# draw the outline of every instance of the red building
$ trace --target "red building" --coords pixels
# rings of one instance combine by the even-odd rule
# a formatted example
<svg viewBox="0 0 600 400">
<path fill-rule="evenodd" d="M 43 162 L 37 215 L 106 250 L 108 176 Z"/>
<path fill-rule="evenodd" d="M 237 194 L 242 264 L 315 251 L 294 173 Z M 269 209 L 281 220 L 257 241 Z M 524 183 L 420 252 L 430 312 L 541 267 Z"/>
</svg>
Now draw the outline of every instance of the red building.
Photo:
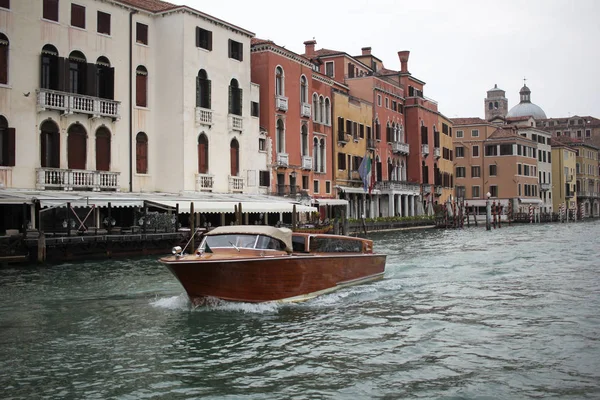
<svg viewBox="0 0 600 400">
<path fill-rule="evenodd" d="M 330 198 L 335 197 L 332 166 L 332 151 L 333 147 L 332 130 L 332 88 L 336 86 L 336 82 L 318 71 L 318 67 L 308 59 L 284 48 L 268 40 L 252 39 L 251 54 L 251 81 L 260 85 L 260 126 L 265 135 L 263 150 L 269 153 L 271 172 L 271 194 L 294 197 L 310 196 L 314 198 Z"/>
</svg>

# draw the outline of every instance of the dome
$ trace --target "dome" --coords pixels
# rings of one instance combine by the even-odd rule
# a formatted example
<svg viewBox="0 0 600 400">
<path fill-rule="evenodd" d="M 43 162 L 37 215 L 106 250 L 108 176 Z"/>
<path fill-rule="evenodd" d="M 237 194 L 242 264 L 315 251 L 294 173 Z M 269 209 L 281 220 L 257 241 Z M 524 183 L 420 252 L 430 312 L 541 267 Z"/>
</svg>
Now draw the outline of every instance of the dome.
<svg viewBox="0 0 600 400">
<path fill-rule="evenodd" d="M 531 116 L 535 119 L 547 119 L 546 115 L 542 108 L 531 102 L 531 91 L 525 84 L 520 91 L 520 103 L 510 109 L 506 116 L 507 117 L 524 117 Z"/>
<path fill-rule="evenodd" d="M 545 113 L 542 108 L 533 103 L 519 103 L 510 109 L 506 116 L 509 117 L 516 117 L 531 116 L 535 119 L 546 119 L 547 117 Z"/>
</svg>

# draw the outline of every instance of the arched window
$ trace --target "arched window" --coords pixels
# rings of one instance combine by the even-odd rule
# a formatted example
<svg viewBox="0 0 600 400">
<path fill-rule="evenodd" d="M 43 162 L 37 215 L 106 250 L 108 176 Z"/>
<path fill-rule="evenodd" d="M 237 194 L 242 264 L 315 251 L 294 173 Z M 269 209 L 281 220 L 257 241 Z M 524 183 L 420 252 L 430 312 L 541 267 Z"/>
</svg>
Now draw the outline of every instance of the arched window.
<svg viewBox="0 0 600 400">
<path fill-rule="evenodd" d="M 209 163 L 209 151 L 208 140 L 207 135 L 203 133 L 199 135 L 198 142 L 198 171 L 200 174 L 204 174 L 208 173 Z"/>
<path fill-rule="evenodd" d="M 400 163 L 399 174 L 399 180 L 404 181 L 406 181 L 406 170 L 404 167 L 404 162 L 403 159 Z"/>
<path fill-rule="evenodd" d="M 494 108 L 497 109 L 498 109 L 498 102 L 496 102 L 498 101 L 494 102 Z"/>
<path fill-rule="evenodd" d="M 325 123 L 326 125 L 330 125 L 331 117 L 331 107 L 329 98 L 326 98 L 325 101 Z"/>
<path fill-rule="evenodd" d="M 304 156 L 308 156 L 309 151 L 308 146 L 309 146 L 308 135 L 308 129 L 306 124 L 302 124 L 301 129 L 301 155 Z"/>
<path fill-rule="evenodd" d="M 41 146 L 40 163 L 42 168 L 60 168 L 60 135 L 58 126 L 53 120 L 47 120 L 41 124 L 40 131 L 40 142 Z"/>
<path fill-rule="evenodd" d="M 325 97 L 321 96 L 319 98 L 319 109 L 320 117 L 319 121 L 320 123 L 324 123 L 325 119 L 325 111 L 324 98 Z"/>
<path fill-rule="evenodd" d="M 307 80 L 306 78 L 303 74 L 301 77 L 301 92 L 300 90 L 301 103 L 308 103 L 308 89 Z"/>
<path fill-rule="evenodd" d="M 325 139 L 321 139 L 319 149 L 320 147 L 320 153 L 319 162 L 320 162 L 318 171 L 324 173 L 326 172 L 325 166 L 326 164 L 325 159 L 326 161 L 326 148 Z"/>
<path fill-rule="evenodd" d="M 7 120 L 4 116 L 0 116 L 0 166 L 15 166 L 15 128 L 10 128 Z"/>
<path fill-rule="evenodd" d="M 205 70 L 201 69 L 198 74 L 197 78 L 196 87 L 196 107 L 199 107 L 207 109 L 211 109 L 211 82 L 208 78 Z"/>
<path fill-rule="evenodd" d="M 84 55 L 79 51 L 74 51 L 70 53 L 68 60 L 68 91 L 72 93 L 83 94 L 87 94 L 86 89 L 86 83 L 87 61 Z"/>
<path fill-rule="evenodd" d="M 239 144 L 237 140 L 233 139 L 230 144 L 230 152 L 231 172 L 231 176 L 238 176 L 239 174 Z"/>
<path fill-rule="evenodd" d="M 114 99 L 114 68 L 112 68 L 110 62 L 106 57 L 102 56 L 97 59 L 96 64 L 96 88 L 97 96 L 101 98 L 108 99 Z"/>
<path fill-rule="evenodd" d="M 59 54 L 57 50 L 53 45 L 47 44 L 42 48 L 41 57 L 41 88 L 45 89 L 58 90 L 59 88 L 59 77 L 58 58 Z"/>
<path fill-rule="evenodd" d="M 229 114 L 232 114 L 240 116 L 242 115 L 242 111 L 243 97 L 242 90 L 239 86 L 237 79 L 231 79 L 229 87 Z"/>
<path fill-rule="evenodd" d="M 140 65 L 136 70 L 136 106 L 143 107 L 147 107 L 148 105 L 147 97 L 148 89 L 148 72 L 145 67 Z"/>
<path fill-rule="evenodd" d="M 141 174 L 148 174 L 148 139 L 147 135 L 143 132 L 139 132 L 136 136 L 136 173 Z"/>
<path fill-rule="evenodd" d="M 313 95 L 313 119 L 315 122 L 319 122 L 320 121 L 319 102 L 318 96 L 315 92 Z"/>
<path fill-rule="evenodd" d="M 315 137 L 313 140 L 313 167 L 314 171 L 319 171 L 320 154 L 319 139 Z"/>
<path fill-rule="evenodd" d="M 389 156 L 387 161 L 388 165 L 388 180 L 391 181 L 395 180 L 394 177 L 394 166 L 390 157 Z"/>
<path fill-rule="evenodd" d="M 277 134 L 277 139 L 276 137 L 277 142 L 276 145 L 277 153 L 285 153 L 285 128 L 284 123 L 282 119 L 278 119 L 277 122 L 276 128 Z"/>
<path fill-rule="evenodd" d="M 67 145 L 68 169 L 86 170 L 87 150 L 87 133 L 82 124 L 72 124 L 68 130 Z"/>
<path fill-rule="evenodd" d="M 111 135 L 109 130 L 104 127 L 99 127 L 96 132 L 96 170 L 101 171 L 110 171 L 111 155 Z"/>
<path fill-rule="evenodd" d="M 489 110 L 492 110 L 493 108 L 493 102 L 489 102 L 489 107 L 488 105 Z"/>
<path fill-rule="evenodd" d="M 0 33 L 0 84 L 8 84 L 9 54 L 9 42 L 8 38 L 4 34 Z"/>
<path fill-rule="evenodd" d="M 285 91 L 284 90 L 284 73 L 282 67 L 278 66 L 277 68 L 276 66 L 276 95 L 279 96 L 284 96 Z"/>
</svg>

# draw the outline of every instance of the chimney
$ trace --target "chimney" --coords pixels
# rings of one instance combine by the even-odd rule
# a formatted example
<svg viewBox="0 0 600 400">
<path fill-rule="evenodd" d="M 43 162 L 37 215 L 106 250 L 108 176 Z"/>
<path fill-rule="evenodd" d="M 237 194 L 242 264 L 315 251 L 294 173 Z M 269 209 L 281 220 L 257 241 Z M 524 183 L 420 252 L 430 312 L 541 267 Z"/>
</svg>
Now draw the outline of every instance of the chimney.
<svg viewBox="0 0 600 400">
<path fill-rule="evenodd" d="M 315 50 L 316 40 L 312 39 L 314 40 L 309 40 L 304 42 L 305 48 L 305 54 L 307 57 L 311 57 L 314 56 L 315 52 Z"/>
<path fill-rule="evenodd" d="M 399 72 L 406 73 L 408 72 L 408 68 L 407 66 L 409 58 L 410 51 L 404 50 L 406 51 L 399 51 L 398 54 L 400 60 L 401 66 L 401 71 Z"/>
<path fill-rule="evenodd" d="M 371 55 L 371 47 L 364 47 L 360 50 L 362 50 L 362 54 L 363 56 L 370 55 Z"/>
</svg>

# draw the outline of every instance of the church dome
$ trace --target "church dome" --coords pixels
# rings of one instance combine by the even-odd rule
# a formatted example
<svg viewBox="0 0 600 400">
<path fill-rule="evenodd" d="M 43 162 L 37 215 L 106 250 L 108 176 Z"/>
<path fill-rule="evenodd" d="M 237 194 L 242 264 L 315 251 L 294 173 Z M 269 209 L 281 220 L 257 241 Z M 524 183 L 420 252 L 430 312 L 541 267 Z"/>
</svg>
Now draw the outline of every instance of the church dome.
<svg viewBox="0 0 600 400">
<path fill-rule="evenodd" d="M 505 117 L 525 117 L 530 116 L 536 119 L 546 119 L 547 117 L 545 113 L 542 108 L 535 104 L 531 102 L 530 96 L 531 92 L 529 88 L 525 84 L 520 91 L 520 103 L 511 108 Z"/>
</svg>

